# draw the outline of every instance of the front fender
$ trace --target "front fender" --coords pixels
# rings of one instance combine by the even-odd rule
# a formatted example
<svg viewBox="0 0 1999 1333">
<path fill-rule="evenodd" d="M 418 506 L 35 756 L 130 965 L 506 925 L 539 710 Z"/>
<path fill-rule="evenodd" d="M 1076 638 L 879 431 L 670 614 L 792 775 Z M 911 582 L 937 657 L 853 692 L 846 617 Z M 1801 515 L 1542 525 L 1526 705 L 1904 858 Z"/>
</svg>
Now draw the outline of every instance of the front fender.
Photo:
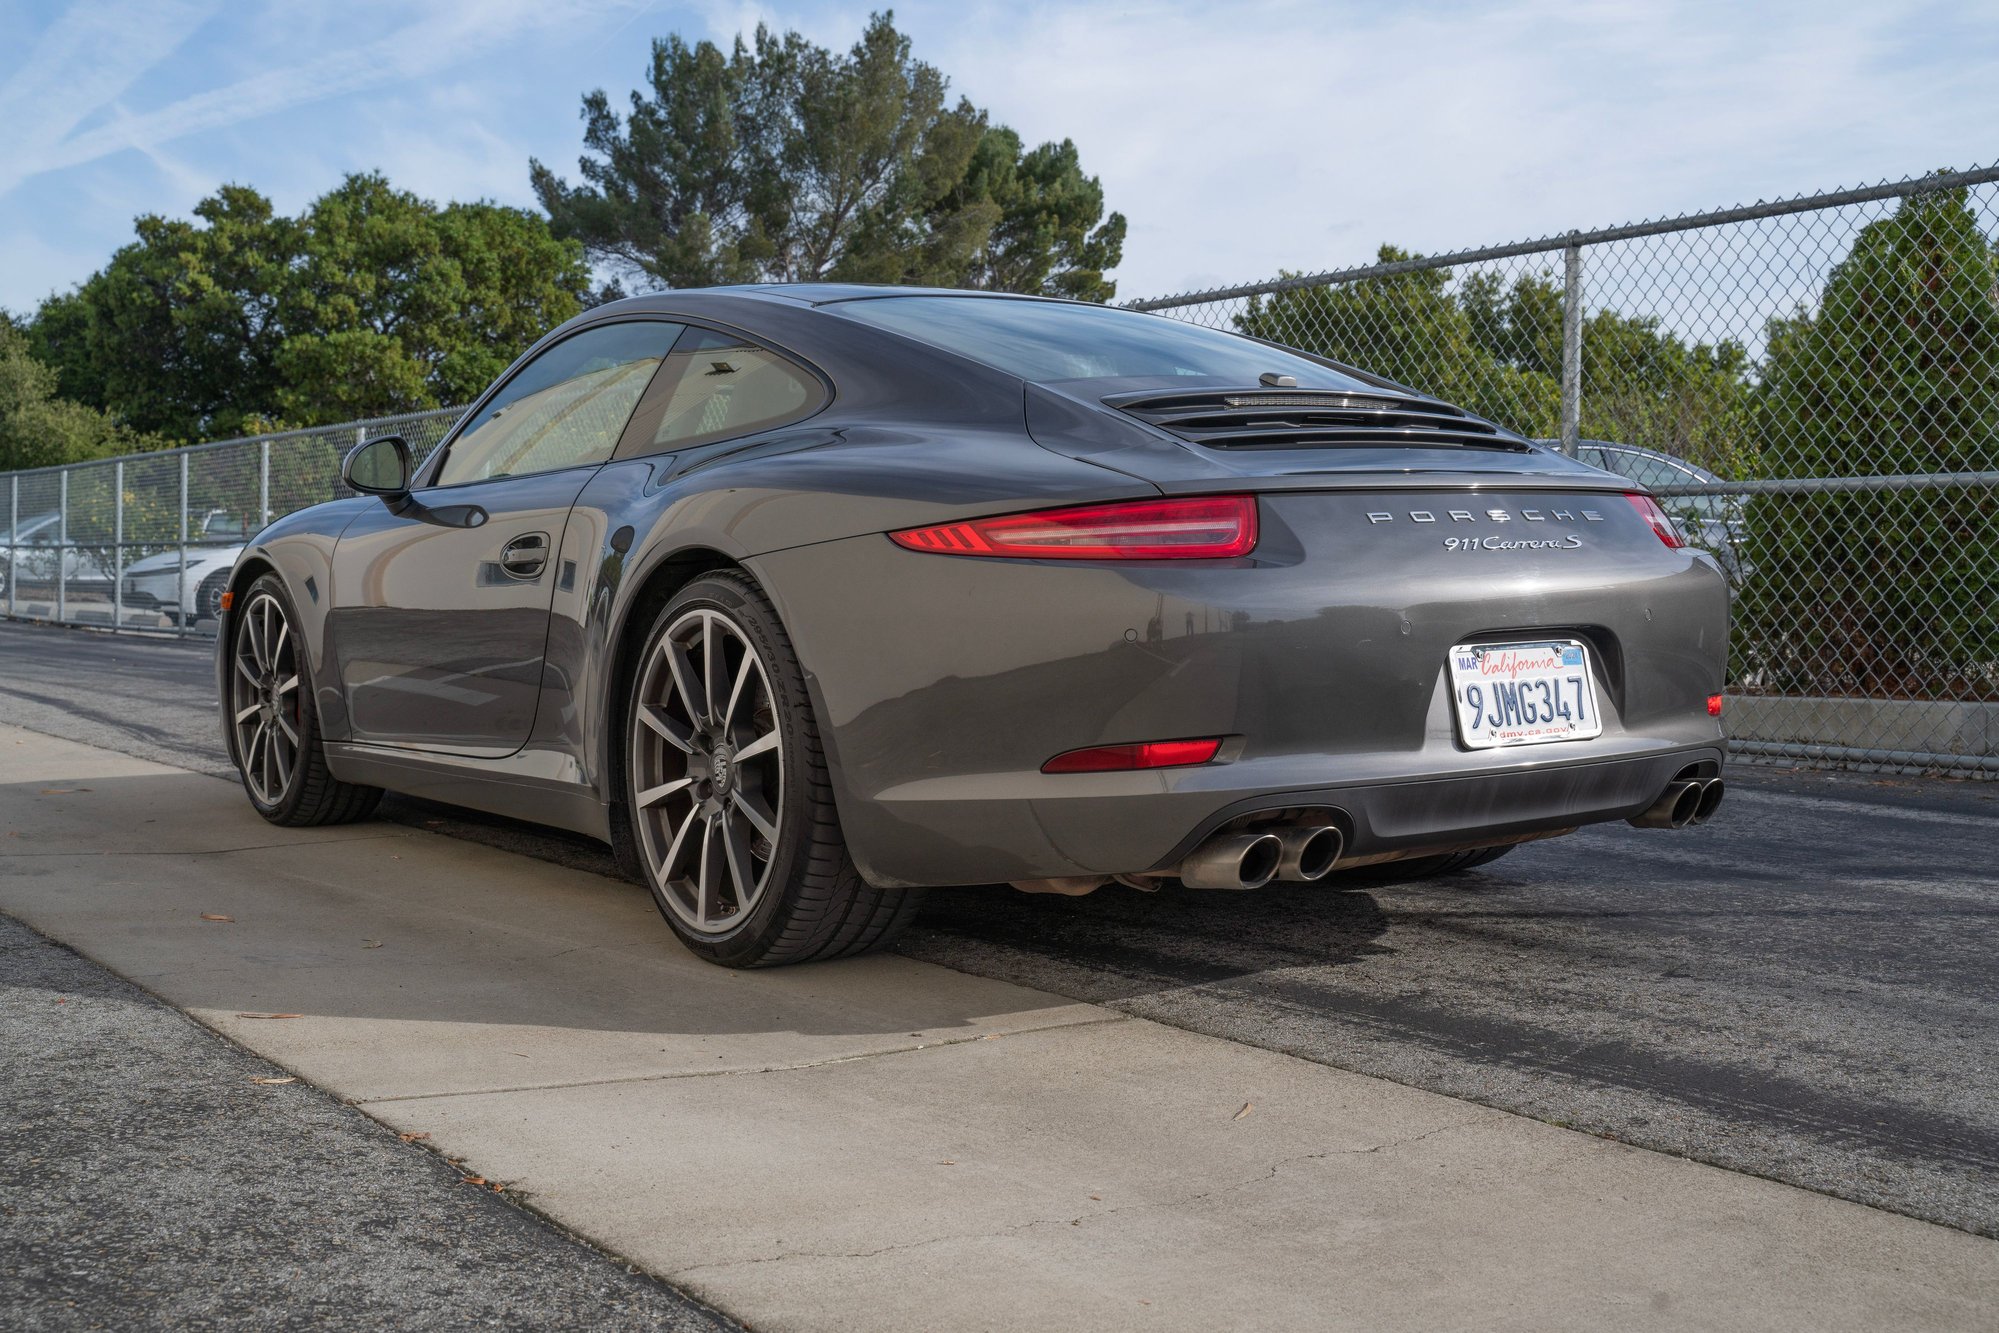
<svg viewBox="0 0 1999 1333">
<path fill-rule="evenodd" d="M 321 735 L 328 740 L 344 740 L 350 735 L 343 694 L 325 669 L 328 651 L 327 614 L 331 606 L 332 555 L 342 532 L 366 506 L 380 502 L 368 497 L 354 497 L 307 508 L 277 519 L 244 547 L 231 568 L 229 586 L 238 597 L 263 570 L 275 570 L 283 580 L 298 616 L 297 630 L 310 668 Z M 217 625 L 216 664 L 219 698 L 227 698 L 229 656 L 235 614 L 232 607 L 223 611 Z M 226 745 L 230 728 L 223 725 Z"/>
</svg>

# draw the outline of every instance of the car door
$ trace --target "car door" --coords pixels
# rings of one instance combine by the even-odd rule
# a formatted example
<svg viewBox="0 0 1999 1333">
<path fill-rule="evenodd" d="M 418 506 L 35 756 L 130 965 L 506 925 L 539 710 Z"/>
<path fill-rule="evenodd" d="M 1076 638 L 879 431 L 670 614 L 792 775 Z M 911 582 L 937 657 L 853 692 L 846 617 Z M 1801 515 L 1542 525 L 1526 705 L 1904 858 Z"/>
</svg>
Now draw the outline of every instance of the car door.
<svg viewBox="0 0 1999 1333">
<path fill-rule="evenodd" d="M 532 731 L 546 650 L 551 601 L 566 572 L 558 554 L 572 503 L 592 474 L 610 455 L 681 326 L 657 320 L 628 320 L 586 328 L 541 351 L 477 408 L 420 475 L 422 483 L 404 503 L 371 505 L 343 532 L 334 551 L 328 641 L 345 706 L 348 735 L 356 742 L 499 758 L 521 749 Z"/>
</svg>

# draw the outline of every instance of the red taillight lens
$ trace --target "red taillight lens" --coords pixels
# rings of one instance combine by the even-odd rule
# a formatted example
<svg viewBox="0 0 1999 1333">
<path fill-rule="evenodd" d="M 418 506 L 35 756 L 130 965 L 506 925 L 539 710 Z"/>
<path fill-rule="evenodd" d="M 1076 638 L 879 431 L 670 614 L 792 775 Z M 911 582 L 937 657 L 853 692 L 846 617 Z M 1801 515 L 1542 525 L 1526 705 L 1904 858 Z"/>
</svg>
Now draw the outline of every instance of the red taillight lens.
<svg viewBox="0 0 1999 1333">
<path fill-rule="evenodd" d="M 1046 510 L 891 532 L 892 541 L 911 550 L 958 555 L 1047 559 L 1138 560 L 1241 557 L 1254 550 L 1257 540 L 1257 506 L 1250 495 L 1146 500 Z"/>
<path fill-rule="evenodd" d="M 1709 695 L 1706 702 L 1707 714 L 1711 717 L 1720 717 L 1723 712 L 1723 695 L 1719 694 Z"/>
<path fill-rule="evenodd" d="M 1041 769 L 1044 774 L 1121 771 L 1200 765 L 1212 760 L 1220 748 L 1221 738 L 1161 741 L 1093 747 L 1066 752 L 1048 760 Z"/>
<path fill-rule="evenodd" d="M 1639 494 L 1626 494 L 1625 498 L 1645 520 L 1665 546 L 1676 549 L 1681 548 L 1684 544 L 1674 524 L 1658 503 L 1650 496 Z"/>
</svg>

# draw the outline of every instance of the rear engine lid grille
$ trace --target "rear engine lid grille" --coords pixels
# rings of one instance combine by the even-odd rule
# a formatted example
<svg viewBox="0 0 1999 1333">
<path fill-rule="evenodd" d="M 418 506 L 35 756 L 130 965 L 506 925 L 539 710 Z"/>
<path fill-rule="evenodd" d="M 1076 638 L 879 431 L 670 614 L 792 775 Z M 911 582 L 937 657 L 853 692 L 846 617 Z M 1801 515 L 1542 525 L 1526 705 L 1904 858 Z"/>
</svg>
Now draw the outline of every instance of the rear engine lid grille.
<svg viewBox="0 0 1999 1333">
<path fill-rule="evenodd" d="M 1189 442 L 1222 449 L 1302 449 L 1351 447 L 1474 448 L 1528 453 L 1532 446 L 1489 423 L 1435 399 L 1334 391 L 1209 390 L 1165 393 L 1145 392 L 1109 396 L 1102 401 Z"/>
</svg>

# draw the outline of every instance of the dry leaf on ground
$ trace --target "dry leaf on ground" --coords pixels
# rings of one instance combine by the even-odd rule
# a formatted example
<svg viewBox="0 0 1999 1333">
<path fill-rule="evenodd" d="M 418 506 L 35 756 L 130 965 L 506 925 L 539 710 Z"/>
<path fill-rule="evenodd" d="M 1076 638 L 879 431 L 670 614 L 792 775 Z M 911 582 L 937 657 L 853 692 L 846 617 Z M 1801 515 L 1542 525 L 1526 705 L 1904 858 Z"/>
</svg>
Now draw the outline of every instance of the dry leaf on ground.
<svg viewBox="0 0 1999 1333">
<path fill-rule="evenodd" d="M 298 1081 L 295 1076 L 273 1077 L 256 1076 L 250 1080 L 257 1085 L 273 1086 L 291 1084 Z"/>
<path fill-rule="evenodd" d="M 397 1136 L 403 1143 L 409 1143 L 428 1139 L 432 1136 L 427 1132 L 420 1132 L 416 1133 L 402 1133 Z"/>
<path fill-rule="evenodd" d="M 271 1013 L 239 1012 L 234 1016 L 245 1019 L 296 1019 L 303 1016 L 297 1013 Z"/>
<path fill-rule="evenodd" d="M 1254 1104 L 1253 1102 L 1245 1102 L 1241 1109 L 1231 1118 L 1234 1120 L 1240 1120 L 1252 1112 Z"/>
<path fill-rule="evenodd" d="M 382 947 L 382 940 L 363 939 L 362 943 L 364 948 L 371 949 L 376 949 Z"/>
<path fill-rule="evenodd" d="M 201 913 L 200 916 L 203 921 L 226 923 L 234 923 L 234 916 L 212 913 Z"/>
</svg>

